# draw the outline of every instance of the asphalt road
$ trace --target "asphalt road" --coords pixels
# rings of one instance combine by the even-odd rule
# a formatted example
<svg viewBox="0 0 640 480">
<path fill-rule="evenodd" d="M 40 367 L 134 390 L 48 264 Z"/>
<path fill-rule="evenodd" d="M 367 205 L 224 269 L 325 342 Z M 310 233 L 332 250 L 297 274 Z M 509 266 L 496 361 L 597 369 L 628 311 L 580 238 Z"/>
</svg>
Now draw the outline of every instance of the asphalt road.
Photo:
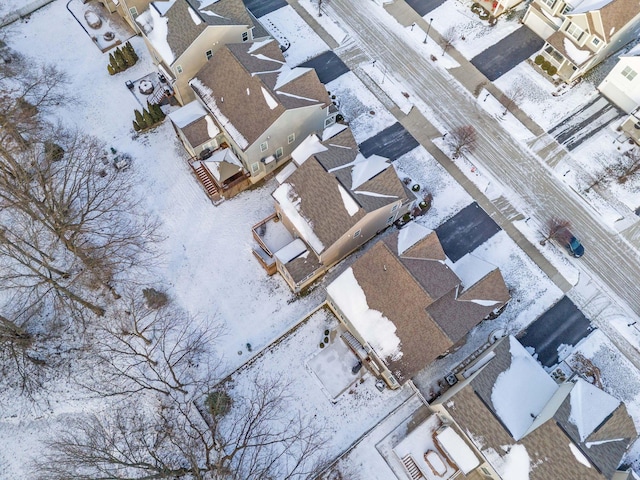
<svg viewBox="0 0 640 480">
<path fill-rule="evenodd" d="M 398 122 L 392 125 L 366 140 L 359 145 L 361 152 L 366 158 L 374 154 L 393 160 L 398 158 L 408 152 L 419 146 L 419 142 Z"/>
<path fill-rule="evenodd" d="M 539 362 L 546 367 L 553 367 L 565 358 L 559 358 L 558 349 L 561 345 L 574 346 L 591 332 L 593 328 L 590 322 L 569 298 L 565 296 L 530 325 L 527 328 L 523 336 L 518 339 L 525 347 L 530 347 L 534 349 Z"/>
<path fill-rule="evenodd" d="M 259 18 L 265 15 L 288 5 L 287 0 L 245 0 L 244 3 L 248 10 L 257 18 Z"/>
<path fill-rule="evenodd" d="M 488 214 L 475 202 L 463 209 L 443 224 L 436 228 L 436 232 L 446 255 L 454 262 L 458 260 L 468 253 L 474 250 L 498 232 L 500 228 Z"/>
<path fill-rule="evenodd" d="M 545 42 L 525 25 L 519 28 L 500 41 L 479 54 L 471 60 L 471 63 L 491 81 L 495 80 L 507 72 L 542 48 Z"/>
<path fill-rule="evenodd" d="M 327 51 L 311 59 L 300 65 L 302 67 L 307 67 L 315 69 L 320 81 L 325 84 L 329 83 L 344 74 L 350 71 L 348 67 L 343 62 L 333 51 Z"/>
<path fill-rule="evenodd" d="M 572 260 L 599 285 L 603 285 L 629 305 L 636 314 L 640 314 L 640 283 L 638 279 L 640 260 L 636 251 L 619 236 L 603 225 L 600 218 L 577 193 L 571 190 L 539 159 L 506 132 L 501 122 L 477 107 L 476 100 L 453 79 L 449 72 L 443 71 L 416 51 L 413 45 L 406 43 L 404 37 L 396 34 L 393 27 L 394 19 L 381 9 L 370 9 L 370 0 L 332 0 L 327 6 L 330 16 L 339 20 L 342 26 L 369 58 L 377 58 L 416 96 L 425 104 L 434 123 L 449 131 L 461 125 L 473 124 L 478 132 L 478 141 L 474 156 L 475 162 L 494 179 L 498 179 L 506 195 L 519 199 L 517 204 L 526 206 L 525 214 L 531 217 L 530 225 L 537 226 L 541 232 L 547 219 L 554 217 L 569 219 L 572 224 L 572 231 L 583 241 L 588 253 L 579 260 Z M 361 15 L 365 10 L 370 14 Z"/>
</svg>

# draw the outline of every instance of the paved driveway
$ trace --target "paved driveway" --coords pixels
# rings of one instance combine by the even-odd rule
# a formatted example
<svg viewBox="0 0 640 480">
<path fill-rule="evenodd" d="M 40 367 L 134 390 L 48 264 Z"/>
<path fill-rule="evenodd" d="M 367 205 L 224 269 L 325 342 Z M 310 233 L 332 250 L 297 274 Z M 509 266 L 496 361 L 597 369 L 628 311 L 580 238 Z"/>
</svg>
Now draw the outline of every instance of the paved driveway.
<svg viewBox="0 0 640 480">
<path fill-rule="evenodd" d="M 412 7 L 420 16 L 424 16 L 428 13 L 434 10 L 444 3 L 445 0 L 406 0 L 406 3 Z"/>
<path fill-rule="evenodd" d="M 527 328 L 524 334 L 519 340 L 524 346 L 534 348 L 538 361 L 547 367 L 551 367 L 559 363 L 568 355 L 568 351 L 560 358 L 558 348 L 564 345 L 573 347 L 582 339 L 591 333 L 593 327 L 590 322 L 569 298 L 565 296 L 561 300 L 548 310 Z"/>
<path fill-rule="evenodd" d="M 321 82 L 326 84 L 334 80 L 344 74 L 350 71 L 348 67 L 343 62 L 333 51 L 327 51 L 311 59 L 300 65 L 302 67 L 314 68 Z"/>
<path fill-rule="evenodd" d="M 505 73 L 510 70 L 542 48 L 545 41 L 524 25 L 500 41 L 479 54 L 471 60 L 471 63 L 491 81 L 495 80 Z"/>
<path fill-rule="evenodd" d="M 265 15 L 281 8 L 288 5 L 287 0 L 245 0 L 244 3 L 248 10 L 257 18 L 259 18 Z"/>
<path fill-rule="evenodd" d="M 445 252 L 448 257 L 454 262 L 475 249 L 501 230 L 492 218 L 475 202 L 460 211 L 453 217 L 438 227 L 436 231 Z"/>
<path fill-rule="evenodd" d="M 372 137 L 366 140 L 359 145 L 361 152 L 366 158 L 374 154 L 393 160 L 394 160 L 417 147 L 419 143 L 398 121 L 389 127 L 388 127 Z"/>
</svg>

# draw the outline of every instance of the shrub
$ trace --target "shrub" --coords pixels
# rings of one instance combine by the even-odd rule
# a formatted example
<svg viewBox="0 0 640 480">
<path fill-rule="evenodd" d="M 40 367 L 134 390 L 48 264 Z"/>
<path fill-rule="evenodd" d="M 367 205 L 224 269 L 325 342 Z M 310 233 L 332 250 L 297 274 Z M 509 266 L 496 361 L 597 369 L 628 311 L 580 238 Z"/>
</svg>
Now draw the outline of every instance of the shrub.
<svg viewBox="0 0 640 480">
<path fill-rule="evenodd" d="M 544 71 L 548 71 L 548 70 L 551 66 L 550 62 L 545 60 L 542 64 L 541 67 Z"/>
<path fill-rule="evenodd" d="M 144 288 L 142 292 L 148 308 L 153 309 L 158 309 L 163 307 L 167 305 L 169 301 L 168 295 L 164 292 L 159 291 L 153 288 Z"/>
<path fill-rule="evenodd" d="M 344 116 L 341 114 L 337 114 L 336 116 L 336 120 L 337 122 L 341 122 L 344 121 Z"/>
<path fill-rule="evenodd" d="M 210 393 L 205 400 L 205 404 L 208 409 L 210 414 L 215 417 L 222 416 L 229 412 L 232 404 L 232 400 L 226 392 L 219 390 Z"/>
<path fill-rule="evenodd" d="M 476 2 L 472 4 L 471 9 L 472 12 L 477 14 L 479 13 L 481 8 L 480 4 Z"/>
<path fill-rule="evenodd" d="M 137 123 L 134 119 L 133 124 L 134 131 L 138 132 L 142 129 L 141 128 L 138 123 Z"/>
<path fill-rule="evenodd" d="M 142 114 L 137 108 L 134 112 L 135 118 L 135 120 L 141 129 L 143 129 L 147 127 L 148 126 L 145 121 Z"/>
<path fill-rule="evenodd" d="M 534 60 L 534 62 L 535 64 L 540 66 L 544 61 L 544 57 L 541 55 L 537 55 Z"/>
<path fill-rule="evenodd" d="M 421 187 L 420 186 L 419 184 L 414 184 L 411 188 L 411 190 L 415 192 L 419 191 Z"/>
<path fill-rule="evenodd" d="M 548 75 L 552 76 L 556 74 L 557 72 L 557 67 L 551 65 L 547 70 Z"/>
</svg>

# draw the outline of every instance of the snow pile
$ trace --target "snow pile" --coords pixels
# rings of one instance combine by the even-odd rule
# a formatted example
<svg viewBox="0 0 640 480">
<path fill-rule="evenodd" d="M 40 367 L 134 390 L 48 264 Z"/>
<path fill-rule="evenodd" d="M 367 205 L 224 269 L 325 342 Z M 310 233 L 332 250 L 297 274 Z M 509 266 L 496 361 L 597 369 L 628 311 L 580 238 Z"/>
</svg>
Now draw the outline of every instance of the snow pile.
<svg viewBox="0 0 640 480">
<path fill-rule="evenodd" d="M 359 285 L 351 267 L 350 267 L 331 283 L 327 288 L 327 292 L 331 297 L 333 301 L 353 325 L 358 332 L 380 357 L 397 360 L 403 356 L 400 347 L 400 340 L 396 333 L 396 326 L 380 312 L 369 308 L 365 293 Z"/>
<path fill-rule="evenodd" d="M 513 336 L 509 337 L 511 358 L 511 365 L 507 370 L 499 374 L 492 389 L 491 400 L 496 413 L 516 441 L 521 439 L 557 389 L 557 385 L 544 370 L 529 354 Z"/>
<path fill-rule="evenodd" d="M 284 214 L 291 222 L 296 230 L 302 237 L 314 250 L 318 255 L 324 250 L 324 246 L 313 230 L 313 226 L 308 220 L 304 218 L 300 212 L 300 204 L 301 200 L 290 184 L 284 183 L 274 191 L 273 195 L 274 199 L 278 202 Z"/>
<path fill-rule="evenodd" d="M 591 465 L 589 461 L 585 455 L 571 442 L 570 444 L 569 442 L 569 447 L 572 453 L 578 462 L 585 466 L 591 469 Z"/>
<path fill-rule="evenodd" d="M 575 64 L 579 65 L 583 64 L 593 53 L 589 50 L 581 50 L 574 45 L 568 38 L 564 38 L 563 41 L 564 47 L 567 54 Z"/>
</svg>

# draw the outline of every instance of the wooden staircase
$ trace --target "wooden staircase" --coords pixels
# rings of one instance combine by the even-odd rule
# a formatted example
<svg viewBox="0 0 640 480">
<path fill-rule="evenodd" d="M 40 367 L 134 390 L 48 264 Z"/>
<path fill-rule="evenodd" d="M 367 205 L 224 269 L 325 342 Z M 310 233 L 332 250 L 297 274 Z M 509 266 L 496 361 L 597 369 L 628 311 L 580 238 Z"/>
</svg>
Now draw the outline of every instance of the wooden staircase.
<svg viewBox="0 0 640 480">
<path fill-rule="evenodd" d="M 207 172 L 205 166 L 201 162 L 197 161 L 190 164 L 196 175 L 205 189 L 207 193 L 210 197 L 215 197 L 219 196 L 219 191 L 217 187 Z"/>
<path fill-rule="evenodd" d="M 418 480 L 425 477 L 424 476 L 418 467 L 413 459 L 410 455 L 407 455 L 401 459 L 404 465 L 412 480 Z"/>
<path fill-rule="evenodd" d="M 161 104 L 163 100 L 171 95 L 171 90 L 167 86 L 163 84 L 157 85 L 155 90 L 148 100 L 150 104 Z"/>
</svg>

